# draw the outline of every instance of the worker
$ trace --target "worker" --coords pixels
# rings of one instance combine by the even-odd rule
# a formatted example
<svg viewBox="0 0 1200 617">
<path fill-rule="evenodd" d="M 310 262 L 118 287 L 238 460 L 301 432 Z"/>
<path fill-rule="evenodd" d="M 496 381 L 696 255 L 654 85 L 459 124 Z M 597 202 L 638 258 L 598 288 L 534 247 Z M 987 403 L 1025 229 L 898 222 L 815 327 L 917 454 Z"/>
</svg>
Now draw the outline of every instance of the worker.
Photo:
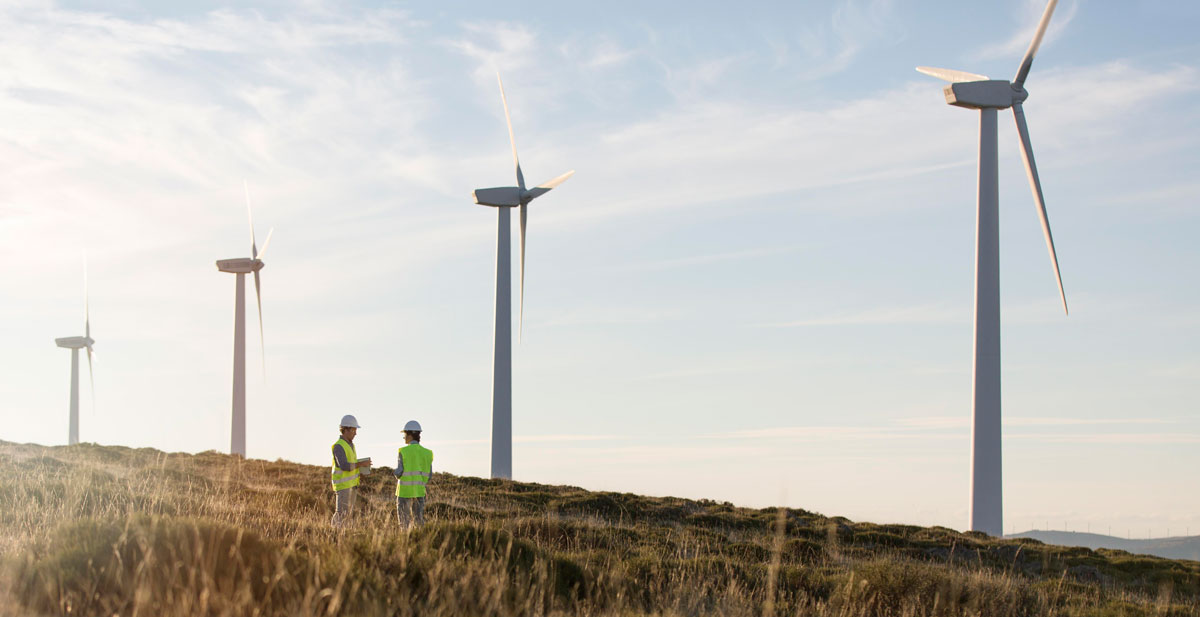
<svg viewBox="0 0 1200 617">
<path fill-rule="evenodd" d="M 360 426 L 354 415 L 344 415 L 340 423 L 340 437 L 332 446 L 331 482 L 336 498 L 332 524 L 335 528 L 342 528 L 353 511 L 356 493 L 356 488 L 359 484 L 360 469 L 369 468 L 371 464 L 369 459 L 359 460 L 352 442 Z"/>
<path fill-rule="evenodd" d="M 408 421 L 404 428 L 406 446 L 399 448 L 397 464 L 394 473 L 397 478 L 397 487 L 396 492 L 398 521 L 402 528 L 410 528 L 414 522 L 418 527 L 424 523 L 423 515 L 427 486 L 432 474 L 433 452 L 420 444 L 422 428 L 416 420 Z"/>
</svg>

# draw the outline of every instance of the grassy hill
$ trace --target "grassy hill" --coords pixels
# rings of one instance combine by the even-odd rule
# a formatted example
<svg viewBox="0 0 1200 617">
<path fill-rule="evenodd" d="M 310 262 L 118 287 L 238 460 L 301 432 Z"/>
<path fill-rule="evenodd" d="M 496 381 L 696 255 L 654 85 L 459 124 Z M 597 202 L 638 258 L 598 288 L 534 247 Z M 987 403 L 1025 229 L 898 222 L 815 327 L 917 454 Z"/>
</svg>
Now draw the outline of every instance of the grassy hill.
<svg viewBox="0 0 1200 617">
<path fill-rule="evenodd" d="M 1121 551 L 1051 546 L 1029 539 L 1003 540 L 941 528 L 859 523 L 796 509 L 748 509 L 716 502 L 592 492 L 576 488 L 436 475 L 425 528 L 403 533 L 394 520 L 394 479 L 386 467 L 365 478 L 356 523 L 341 535 L 330 529 L 331 501 L 327 469 L 282 461 L 240 460 L 212 452 L 195 455 L 92 445 L 49 447 L 0 443 L 0 615 L 514 615 L 579 614 L 897 616 L 1018 615 L 1200 615 L 1200 563 L 1134 555 Z"/>
</svg>

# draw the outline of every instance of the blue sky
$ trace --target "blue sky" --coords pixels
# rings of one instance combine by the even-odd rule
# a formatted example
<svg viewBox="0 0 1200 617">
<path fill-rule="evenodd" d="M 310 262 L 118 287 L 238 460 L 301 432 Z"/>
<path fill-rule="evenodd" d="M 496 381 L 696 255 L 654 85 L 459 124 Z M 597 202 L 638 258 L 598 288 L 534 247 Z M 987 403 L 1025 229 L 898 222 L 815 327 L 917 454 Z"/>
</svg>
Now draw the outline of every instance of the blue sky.
<svg viewBox="0 0 1200 617">
<path fill-rule="evenodd" d="M 514 472 L 517 479 L 641 493 L 715 498 L 753 506 L 781 503 L 853 518 L 966 527 L 977 114 L 945 105 L 939 82 L 912 70 L 930 64 L 1011 79 L 1044 5 L 1039 1 L 972 3 L 839 2 L 659 5 L 296 3 L 7 3 L 0 11 L 0 232 L 0 417 L 3 440 L 65 443 L 69 354 L 52 339 L 82 332 L 82 253 L 88 253 L 97 366 L 95 407 L 83 396 L 82 439 L 182 451 L 228 449 L 233 277 L 215 271 L 214 260 L 248 255 L 242 183 L 249 183 L 259 238 L 276 228 L 263 276 L 267 376 L 249 375 L 249 455 L 322 464 L 342 413 L 358 414 L 363 454 L 390 460 L 405 420 L 420 419 L 443 471 L 487 474 L 496 213 L 470 202 L 473 188 L 512 184 L 512 166 L 494 73 L 504 74 L 523 169 L 533 183 L 576 168 L 575 177 L 530 207 L 524 339 L 514 353 Z M 1006 530 L 1049 526 L 1160 535 L 1199 529 L 1200 359 L 1197 222 L 1200 109 L 1196 103 L 1200 10 L 1193 2 L 1108 3 L 1062 0 L 1029 79 L 1026 109 L 1072 314 L 1063 317 L 1008 114 L 1000 122 Z M 257 368 L 262 357 L 251 329 L 248 364 Z"/>
</svg>

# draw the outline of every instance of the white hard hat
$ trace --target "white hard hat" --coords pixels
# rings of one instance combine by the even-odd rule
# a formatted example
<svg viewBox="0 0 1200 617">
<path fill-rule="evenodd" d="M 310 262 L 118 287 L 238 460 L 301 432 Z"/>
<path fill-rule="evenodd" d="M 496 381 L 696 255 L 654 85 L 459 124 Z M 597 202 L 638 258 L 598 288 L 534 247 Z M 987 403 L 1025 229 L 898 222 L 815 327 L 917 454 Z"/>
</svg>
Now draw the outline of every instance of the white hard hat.
<svg viewBox="0 0 1200 617">
<path fill-rule="evenodd" d="M 361 428 L 356 419 L 355 416 L 347 414 L 348 415 L 343 416 L 340 423 L 341 427 L 357 428 Z"/>
<path fill-rule="evenodd" d="M 406 431 L 413 431 L 418 432 L 422 431 L 421 425 L 416 420 L 409 420 L 406 424 L 403 430 Z"/>
</svg>

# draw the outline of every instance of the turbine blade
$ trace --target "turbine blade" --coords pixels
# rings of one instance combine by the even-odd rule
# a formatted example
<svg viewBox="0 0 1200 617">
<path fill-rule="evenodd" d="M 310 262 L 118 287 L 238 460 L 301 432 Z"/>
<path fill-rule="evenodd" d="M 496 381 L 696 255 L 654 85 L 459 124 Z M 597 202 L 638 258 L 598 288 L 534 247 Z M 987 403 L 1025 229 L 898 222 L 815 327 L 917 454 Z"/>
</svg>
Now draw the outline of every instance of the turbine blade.
<svg viewBox="0 0 1200 617">
<path fill-rule="evenodd" d="M 564 182 L 576 172 L 571 170 L 553 179 L 543 183 L 529 190 L 525 195 L 531 200 L 544 194 Z"/>
<path fill-rule="evenodd" d="M 94 353 L 91 345 L 87 345 L 87 350 L 89 377 L 91 392 L 93 414 L 95 410 L 95 399 L 94 376 L 93 365 Z"/>
<path fill-rule="evenodd" d="M 915 69 L 921 73 L 949 82 L 953 83 L 977 81 L 985 81 L 990 79 L 986 76 L 958 70 L 923 66 L 919 66 Z"/>
<path fill-rule="evenodd" d="M 1048 251 L 1053 267 L 1065 314 L 1069 314 L 1068 308 L 1053 240 L 1040 182 L 1033 153 L 1028 129 L 1022 105 L 1018 103 L 1013 105 L 1014 116 L 1021 141 L 1021 152 L 1025 167 L 1037 208 Z"/>
<path fill-rule="evenodd" d="M 1037 29 L 1029 47 L 1025 54 L 1016 76 L 1013 82 L 1016 86 L 1021 87 L 1025 81 L 1031 68 L 1032 62 L 1044 37 L 1053 13 L 1057 4 L 1057 0 L 1049 0 L 1047 5 L 1039 22 Z"/>
<path fill-rule="evenodd" d="M 261 260 L 264 256 L 267 251 L 273 232 L 273 228 L 269 229 L 268 235 L 265 240 L 262 248 L 257 254 L 256 258 Z"/>
<path fill-rule="evenodd" d="M 88 278 L 87 257 L 85 251 L 84 258 L 84 271 L 85 293 L 85 337 L 90 337 L 90 310 L 89 291 Z"/>
<path fill-rule="evenodd" d="M 252 213 L 250 197 L 248 189 L 248 182 L 244 179 L 244 188 L 247 207 L 249 224 L 252 242 L 252 251 L 251 258 L 256 260 L 258 252 L 255 237 Z"/>
<path fill-rule="evenodd" d="M 260 330 L 260 344 L 262 351 L 262 358 L 263 372 L 265 377 L 265 339 L 263 329 L 261 298 L 260 273 L 257 269 L 254 273 L 254 278 Z"/>
<path fill-rule="evenodd" d="M 572 176 L 575 172 L 575 170 L 571 170 L 553 179 L 538 185 L 536 188 L 545 188 L 547 191 L 556 187 L 564 182 Z"/>
<path fill-rule="evenodd" d="M 515 143 L 515 137 L 511 120 L 510 113 L 503 85 L 499 72 L 496 72 L 502 98 L 510 140 L 518 184 L 519 187 L 523 192 L 525 188 L 524 180 L 517 153 L 517 149 Z"/>
<path fill-rule="evenodd" d="M 520 231 L 519 235 L 520 253 L 520 277 L 519 300 L 519 323 L 518 340 L 521 341 L 523 334 L 523 307 L 525 267 L 526 230 L 527 210 L 527 203 L 521 203 L 519 211 L 520 220 L 519 223 Z"/>
</svg>

